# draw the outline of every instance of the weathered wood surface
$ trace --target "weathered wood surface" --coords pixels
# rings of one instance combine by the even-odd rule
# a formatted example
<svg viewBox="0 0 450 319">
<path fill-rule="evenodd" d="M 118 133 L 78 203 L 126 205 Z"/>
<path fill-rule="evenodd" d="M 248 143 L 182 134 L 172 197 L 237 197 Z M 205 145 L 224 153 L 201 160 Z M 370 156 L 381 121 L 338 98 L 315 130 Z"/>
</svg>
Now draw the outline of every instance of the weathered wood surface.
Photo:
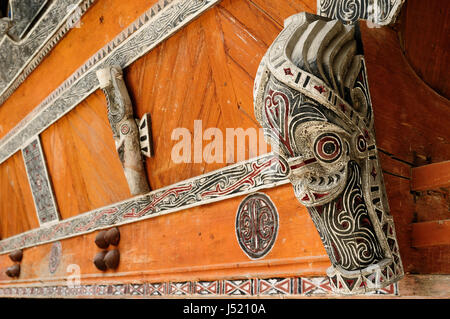
<svg viewBox="0 0 450 319">
<path fill-rule="evenodd" d="M 426 297 L 433 298 L 450 298 L 450 275 L 408 275 L 401 281 L 399 285 L 400 295 L 403 297 L 422 298 Z"/>
<path fill-rule="evenodd" d="M 450 30 L 450 2 L 438 0 L 409 0 L 405 2 L 400 19 L 401 23 L 399 29 L 402 46 L 405 52 L 405 56 L 419 77 L 439 94 L 450 99 L 450 83 L 449 79 L 450 59 L 450 40 L 449 36 Z"/>
<path fill-rule="evenodd" d="M 436 221 L 432 221 L 416 223 L 412 223 L 412 247 L 426 247 L 431 246 L 450 245 L 450 220 L 440 220 Z"/>
<path fill-rule="evenodd" d="M 446 162 L 435 163 L 412 168 L 411 183 L 411 188 L 413 191 L 417 191 L 436 190 L 442 188 L 446 188 L 450 187 L 450 161 L 444 161 Z"/>
<path fill-rule="evenodd" d="M 171 149 L 178 142 L 171 140 L 172 129 L 185 126 L 193 133 L 195 120 L 202 120 L 204 129 L 215 126 L 225 132 L 226 128 L 259 128 L 254 118 L 252 97 L 253 81 L 260 60 L 281 29 L 285 18 L 300 11 L 316 12 L 316 1 L 224 0 L 125 70 L 125 79 L 138 117 L 148 112 L 152 115 L 155 156 L 145 163 L 152 190 L 226 166 L 228 163 L 186 163 L 176 164 L 171 161 Z M 64 257 L 58 273 L 52 276 L 48 272 L 48 258 L 51 244 L 25 249 L 21 280 L 34 283 L 39 279 L 62 281 L 68 264 L 80 264 L 84 280 L 114 279 L 121 275 L 134 279 L 144 276 L 153 280 L 197 278 L 212 279 L 220 277 L 257 275 L 265 276 L 310 274 L 323 276 L 329 263 L 316 231 L 305 209 L 297 201 L 290 186 L 267 191 L 277 206 L 280 214 L 280 233 L 272 251 L 263 261 L 252 264 L 239 247 L 234 233 L 234 218 L 240 199 L 233 199 L 121 227 L 122 239 L 120 245 L 122 261 L 117 272 L 101 275 L 91 262 L 98 249 L 93 242 L 95 233 L 62 241 Z M 427 220 L 428 213 L 448 220 L 448 196 L 440 194 L 432 210 L 420 211 L 430 199 L 428 193 L 410 194 L 411 168 L 416 165 L 448 160 L 450 156 L 449 102 L 423 83 L 410 67 L 402 52 L 397 33 L 389 28 L 369 28 L 361 24 L 371 92 L 374 107 L 376 133 L 388 196 L 406 272 L 421 273 L 448 273 L 450 269 L 450 247 L 411 248 L 412 222 Z M 101 91 L 97 91 L 40 136 L 62 219 L 129 198 L 129 190 L 117 155 L 107 119 L 106 101 Z M 80 29 L 73 29 L 68 34 L 0 109 L 0 137 L 4 135 L 80 65 L 155 2 L 142 0 L 130 2 L 100 0 L 82 17 Z M 0 166 L 0 223 L 2 239 L 38 226 L 21 156 L 19 152 Z M 4 271 L 9 265 L 6 254 L 0 257 L 0 281 L 7 282 Z M 246 158 L 255 156 L 247 151 Z"/>
<path fill-rule="evenodd" d="M 3 239 L 30 229 L 39 227 L 39 222 L 34 210 L 34 204 L 21 152 L 18 152 L 0 166 L 0 238 Z"/>
</svg>

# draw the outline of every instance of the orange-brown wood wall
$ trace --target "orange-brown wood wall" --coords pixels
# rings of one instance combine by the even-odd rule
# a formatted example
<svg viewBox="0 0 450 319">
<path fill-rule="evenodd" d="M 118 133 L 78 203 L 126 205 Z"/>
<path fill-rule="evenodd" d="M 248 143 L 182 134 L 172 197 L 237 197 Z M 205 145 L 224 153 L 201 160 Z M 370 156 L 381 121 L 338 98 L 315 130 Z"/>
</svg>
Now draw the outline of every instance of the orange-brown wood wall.
<svg viewBox="0 0 450 319">
<path fill-rule="evenodd" d="M 253 113 L 252 91 L 254 77 L 261 58 L 282 28 L 284 18 L 301 11 L 316 12 L 316 1 L 224 0 L 126 69 L 125 77 L 137 116 L 148 112 L 152 115 L 155 156 L 145 162 L 152 190 L 226 166 L 227 163 L 188 163 L 176 164 L 171 161 L 172 129 L 183 126 L 193 132 L 195 120 L 202 120 L 204 128 L 258 128 Z M 51 244 L 25 249 L 21 280 L 62 280 L 68 264 L 81 265 L 83 280 L 113 279 L 120 275 L 134 279 L 166 280 L 196 278 L 210 279 L 224 276 L 324 275 L 329 262 L 316 231 L 304 208 L 297 202 L 290 186 L 286 185 L 266 192 L 274 201 L 280 214 L 280 233 L 271 253 L 260 261 L 251 262 L 239 248 L 234 231 L 234 218 L 241 197 L 131 224 L 121 226 L 121 263 L 117 272 L 99 273 L 91 262 L 98 249 L 93 242 L 96 233 L 63 240 L 63 262 L 55 275 L 48 273 L 48 260 Z M 450 249 L 446 247 L 415 249 L 411 247 L 411 223 L 417 219 L 418 204 L 410 190 L 410 168 L 427 158 L 435 162 L 450 159 L 449 102 L 423 83 L 412 70 L 404 56 L 397 33 L 393 28 L 369 28 L 361 24 L 371 92 L 374 107 L 376 132 L 388 195 L 406 272 L 449 273 Z M 72 111 L 40 135 L 60 212 L 63 219 L 131 197 L 114 145 L 106 114 L 106 101 L 102 91 L 96 91 Z M 32 74 L 0 108 L 0 137 L 4 135 L 86 60 L 152 5 L 155 1 L 108 1 L 98 0 L 83 16 L 80 29 L 72 29 Z M 5 238 L 38 226 L 21 154 L 17 153 L 0 166 L 0 237 Z M 0 257 L 0 280 L 9 283 L 3 272 L 11 264 L 6 255 Z"/>
</svg>

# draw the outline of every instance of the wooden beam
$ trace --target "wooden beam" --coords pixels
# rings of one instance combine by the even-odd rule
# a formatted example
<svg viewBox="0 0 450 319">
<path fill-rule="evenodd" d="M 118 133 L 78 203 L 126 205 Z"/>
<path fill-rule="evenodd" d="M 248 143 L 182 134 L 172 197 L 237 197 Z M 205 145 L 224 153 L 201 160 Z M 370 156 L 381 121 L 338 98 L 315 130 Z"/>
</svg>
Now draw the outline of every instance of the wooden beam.
<svg viewBox="0 0 450 319">
<path fill-rule="evenodd" d="M 448 288 L 450 284 L 450 275 L 405 275 L 405 277 L 398 282 L 399 288 L 399 293 L 400 297 L 411 298 L 409 297 L 424 298 L 449 298 L 450 296 L 449 290 Z"/>
<path fill-rule="evenodd" d="M 436 163 L 422 166 L 414 168 L 412 170 L 411 189 L 414 191 L 420 191 L 431 190 L 443 187 L 450 187 L 450 161 L 443 161 L 445 162 Z"/>
<path fill-rule="evenodd" d="M 414 223 L 412 225 L 412 246 L 417 248 L 422 247 L 426 247 L 442 245 L 450 245 L 450 219 L 445 220 L 433 221 L 426 222 Z"/>
</svg>

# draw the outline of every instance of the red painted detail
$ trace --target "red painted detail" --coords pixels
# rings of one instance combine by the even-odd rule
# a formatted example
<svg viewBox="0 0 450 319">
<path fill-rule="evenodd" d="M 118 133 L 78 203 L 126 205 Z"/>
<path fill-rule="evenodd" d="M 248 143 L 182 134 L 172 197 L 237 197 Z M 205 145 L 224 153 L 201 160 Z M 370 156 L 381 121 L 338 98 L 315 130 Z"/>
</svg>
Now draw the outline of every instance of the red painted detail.
<svg viewBox="0 0 450 319">
<path fill-rule="evenodd" d="M 290 167 L 292 170 L 295 169 L 302 167 L 309 164 L 313 163 L 317 161 L 315 158 L 312 158 L 308 159 L 300 163 L 290 166 Z"/>
<path fill-rule="evenodd" d="M 340 145 L 338 140 L 335 137 L 331 136 L 324 136 L 326 137 L 322 137 L 316 145 L 316 153 L 324 160 L 330 161 L 335 159 L 340 155 L 341 151 Z M 334 144 L 335 148 L 334 153 L 330 154 L 325 153 L 324 148 L 325 144 L 327 143 L 330 142 Z"/>
<path fill-rule="evenodd" d="M 373 167 L 371 173 L 371 175 L 374 179 L 375 180 L 377 175 L 375 167 Z"/>
<path fill-rule="evenodd" d="M 321 193 L 323 194 L 319 193 L 313 193 L 313 194 L 315 198 L 315 199 L 319 199 L 324 197 L 326 196 L 330 194 L 328 193 Z"/>
<path fill-rule="evenodd" d="M 355 280 L 351 279 L 347 279 L 345 280 L 349 288 L 351 289 L 353 285 Z"/>
<path fill-rule="evenodd" d="M 95 215 L 88 224 L 80 226 L 75 229 L 76 232 L 84 231 L 88 230 L 91 226 L 95 224 L 97 220 L 101 219 L 104 215 L 111 214 L 113 214 L 117 212 L 117 208 L 110 208 L 98 212 Z M 58 229 L 57 228 L 59 227 L 56 227 L 53 233 L 56 233 Z M 51 239 L 53 236 L 52 237 L 49 236 Z"/>
<path fill-rule="evenodd" d="M 369 227 L 371 226 L 371 223 L 369 219 L 367 218 L 363 218 L 362 221 L 363 224 Z"/>
<path fill-rule="evenodd" d="M 291 156 L 294 156 L 294 153 L 290 144 L 289 137 L 288 127 L 289 113 L 289 108 L 290 106 L 288 97 L 284 93 L 280 92 L 275 92 L 270 89 L 269 94 L 264 101 L 265 105 L 264 109 L 268 123 L 279 138 L 280 140 L 286 147 Z M 284 121 L 282 121 L 280 117 L 280 113 L 279 109 L 282 110 L 281 107 L 280 102 L 284 102 Z M 279 118 L 280 127 L 276 127 L 276 120 L 274 123 L 274 117 L 275 119 Z M 277 97 L 282 99 L 274 99 Z"/>
<path fill-rule="evenodd" d="M 342 202 L 342 198 L 340 197 L 336 202 L 336 209 L 337 211 L 341 211 L 343 207 Z"/>
<path fill-rule="evenodd" d="M 332 291 L 331 287 L 330 286 L 330 282 L 328 279 L 327 281 L 320 285 L 320 289 L 321 288 L 327 291 Z"/>
<path fill-rule="evenodd" d="M 257 163 L 252 163 L 252 169 L 254 169 L 241 179 L 232 185 L 224 189 L 221 188 L 220 185 L 217 185 L 215 190 L 202 192 L 201 196 L 204 197 L 210 195 L 225 195 L 229 193 L 242 185 L 246 184 L 252 186 L 256 185 L 255 178 L 260 175 L 263 170 L 269 167 L 275 162 L 279 162 L 283 166 L 282 162 L 275 157 L 274 157 L 269 160 L 261 165 L 257 165 Z"/>
<path fill-rule="evenodd" d="M 310 199 L 308 195 L 306 193 L 305 196 L 300 200 L 305 201 L 310 201 Z"/>
<path fill-rule="evenodd" d="M 324 86 L 314 86 L 314 88 L 318 91 L 320 92 L 318 93 L 322 93 L 326 92 L 326 88 L 325 90 Z"/>
<path fill-rule="evenodd" d="M 176 187 L 166 190 L 160 197 L 155 196 L 152 201 L 152 202 L 148 204 L 145 208 L 138 212 L 133 208 L 130 212 L 124 214 L 124 218 L 133 218 L 142 216 L 151 210 L 155 207 L 157 203 L 161 202 L 162 200 L 170 195 L 175 195 L 175 197 L 178 197 L 180 193 L 183 193 L 192 189 L 193 185 L 186 185 L 188 186 Z"/>
<path fill-rule="evenodd" d="M 367 139 L 369 139 L 369 133 L 365 128 L 364 133 L 364 137 Z"/>
<path fill-rule="evenodd" d="M 293 75 L 293 73 L 292 73 L 290 68 L 284 68 L 285 75 Z"/>
<path fill-rule="evenodd" d="M 319 215 L 322 215 L 323 211 L 323 207 L 321 206 L 317 206 L 316 208 L 316 212 L 317 211 Z"/>
<path fill-rule="evenodd" d="M 346 108 L 345 104 L 340 104 L 340 107 L 343 113 L 344 112 L 345 113 L 346 112 Z"/>
</svg>

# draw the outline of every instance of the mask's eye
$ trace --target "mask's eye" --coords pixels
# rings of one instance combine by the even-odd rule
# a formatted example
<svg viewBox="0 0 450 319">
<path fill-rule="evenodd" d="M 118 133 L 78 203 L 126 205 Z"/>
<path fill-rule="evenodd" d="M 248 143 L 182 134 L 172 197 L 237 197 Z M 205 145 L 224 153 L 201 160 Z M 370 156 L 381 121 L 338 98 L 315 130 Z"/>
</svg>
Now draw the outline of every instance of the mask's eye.
<svg viewBox="0 0 450 319">
<path fill-rule="evenodd" d="M 329 163 L 336 161 L 341 155 L 342 151 L 342 145 L 341 140 L 336 134 L 330 133 L 324 133 L 317 138 L 314 145 L 314 149 L 316 154 L 320 160 Z"/>
</svg>

